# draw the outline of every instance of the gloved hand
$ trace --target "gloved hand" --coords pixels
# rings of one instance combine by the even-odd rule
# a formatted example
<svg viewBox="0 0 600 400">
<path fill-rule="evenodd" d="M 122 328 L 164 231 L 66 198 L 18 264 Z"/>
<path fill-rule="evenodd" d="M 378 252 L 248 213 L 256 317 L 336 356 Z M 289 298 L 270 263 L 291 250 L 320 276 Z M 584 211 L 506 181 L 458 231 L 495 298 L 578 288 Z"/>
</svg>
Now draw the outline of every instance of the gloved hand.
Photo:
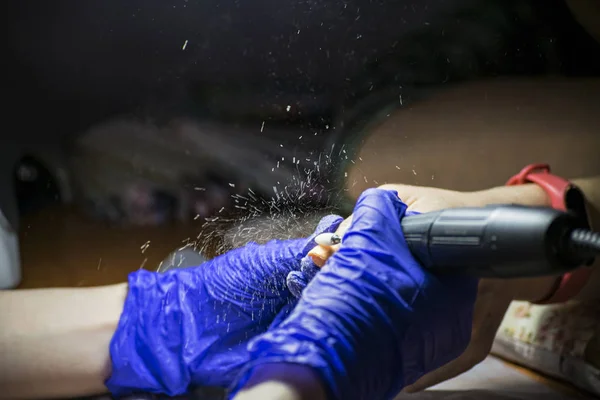
<svg viewBox="0 0 600 400">
<path fill-rule="evenodd" d="M 112 372 L 106 384 L 111 393 L 117 396 L 140 392 L 161 393 L 172 396 L 186 393 L 190 386 L 229 386 L 241 368 L 248 360 L 247 344 L 249 339 L 265 331 L 274 321 L 285 317 L 295 302 L 286 286 L 286 277 L 289 272 L 300 269 L 300 259 L 315 245 L 313 237 L 324 232 L 334 232 L 343 218 L 336 216 L 330 216 L 322 219 L 314 234 L 310 238 L 281 241 L 272 241 L 264 245 L 253 243 L 227 253 L 194 268 L 178 269 L 162 274 L 141 270 L 130 274 L 128 294 L 120 321 L 110 345 Z"/>
<path fill-rule="evenodd" d="M 304 290 L 320 269 L 320 266 L 316 265 L 312 258 L 306 255 L 301 261 L 301 266 L 300 270 L 291 271 L 287 277 L 287 285 L 290 291 L 295 297 L 300 298 Z M 351 216 L 343 221 L 339 226 L 335 233 L 341 237 L 346 231 L 353 217 Z M 419 214 L 419 213 L 415 211 L 407 210 L 405 214 L 407 216 Z M 335 252 L 340 245 L 336 245 L 332 249 L 331 253 Z"/>
<path fill-rule="evenodd" d="M 453 276 L 434 276 L 422 268 L 412 256 L 405 242 L 400 223 L 407 207 L 399 199 L 396 192 L 370 188 L 358 199 L 351 226 L 344 236 L 341 248 L 334 254 L 306 288 L 298 305 L 285 321 L 251 341 L 249 347 L 251 359 L 233 390 L 233 395 L 243 387 L 256 367 L 284 363 L 293 363 L 311 367 L 318 373 L 331 399 L 391 399 L 405 386 L 414 382 L 421 376 L 458 356 L 469 342 L 477 283 L 475 279 Z"/>
</svg>

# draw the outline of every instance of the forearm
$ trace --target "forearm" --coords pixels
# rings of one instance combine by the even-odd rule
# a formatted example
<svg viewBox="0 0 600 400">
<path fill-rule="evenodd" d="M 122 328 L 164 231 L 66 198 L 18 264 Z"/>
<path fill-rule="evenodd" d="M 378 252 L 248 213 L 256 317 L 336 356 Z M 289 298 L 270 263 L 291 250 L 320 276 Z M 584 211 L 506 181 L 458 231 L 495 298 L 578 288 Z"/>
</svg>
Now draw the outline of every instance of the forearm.
<svg viewBox="0 0 600 400">
<path fill-rule="evenodd" d="M 266 365 L 254 371 L 242 390 L 235 396 L 234 400 L 261 400 L 265 399 L 274 400 L 326 400 L 326 396 L 322 386 L 321 382 L 315 372 L 310 368 L 305 366 L 289 364 L 273 365 Z"/>
<path fill-rule="evenodd" d="M 0 292 L 0 357 L 0 397 L 9 398 L 66 397 L 95 394 L 105 392 L 104 382 L 110 371 L 109 344 L 119 320 L 127 292 L 126 283 L 98 288 L 66 289 L 43 289 Z"/>
</svg>

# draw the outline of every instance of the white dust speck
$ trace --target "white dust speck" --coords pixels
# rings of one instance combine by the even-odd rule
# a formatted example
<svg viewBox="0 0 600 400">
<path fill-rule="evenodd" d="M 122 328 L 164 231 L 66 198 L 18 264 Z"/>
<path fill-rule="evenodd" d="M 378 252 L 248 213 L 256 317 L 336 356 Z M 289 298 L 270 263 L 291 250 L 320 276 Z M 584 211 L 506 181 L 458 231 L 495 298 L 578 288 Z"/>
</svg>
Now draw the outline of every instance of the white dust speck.
<svg viewBox="0 0 600 400">
<path fill-rule="evenodd" d="M 265 125 L 265 121 L 262 121 L 262 124 L 260 130 L 261 134 L 263 132 Z"/>
<path fill-rule="evenodd" d="M 434 176 L 436 175 L 432 175 L 431 178 L 433 180 L 434 180 Z"/>
<path fill-rule="evenodd" d="M 286 110 L 288 112 L 290 112 L 291 108 L 291 105 L 287 105 Z"/>
<path fill-rule="evenodd" d="M 229 183 L 230 188 L 231 187 L 235 187 L 235 184 L 233 183 Z"/>
<path fill-rule="evenodd" d="M 399 170 L 400 170 L 400 167 L 396 165 L 395 168 Z"/>
<path fill-rule="evenodd" d="M 202 187 L 194 187 L 194 190 L 197 191 L 205 191 L 206 189 Z"/>
<path fill-rule="evenodd" d="M 412 171 L 415 176 L 417 175 L 417 172 L 413 169 Z"/>
<path fill-rule="evenodd" d="M 182 50 L 185 51 L 188 43 L 188 39 L 187 41 L 186 39 L 182 47 Z"/>
<path fill-rule="evenodd" d="M 147 249 L 148 249 L 150 245 L 150 241 L 147 241 L 147 242 L 143 244 L 140 248 L 143 254 Z"/>
</svg>

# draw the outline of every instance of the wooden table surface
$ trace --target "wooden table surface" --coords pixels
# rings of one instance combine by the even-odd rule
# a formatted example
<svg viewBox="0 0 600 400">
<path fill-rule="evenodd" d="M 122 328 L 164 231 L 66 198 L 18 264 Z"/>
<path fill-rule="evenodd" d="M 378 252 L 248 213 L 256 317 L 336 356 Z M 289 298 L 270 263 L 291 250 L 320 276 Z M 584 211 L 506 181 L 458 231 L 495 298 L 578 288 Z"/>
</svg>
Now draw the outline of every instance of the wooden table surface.
<svg viewBox="0 0 600 400">
<path fill-rule="evenodd" d="M 25 218 L 22 223 L 20 237 L 23 271 L 23 279 L 19 288 L 67 287 L 77 287 L 96 286 L 122 282 L 126 280 L 128 273 L 141 268 L 155 270 L 163 259 L 175 249 L 184 246 L 187 240 L 194 239 L 198 234 L 201 226 L 197 223 L 186 226 L 180 225 L 157 227 L 127 228 L 113 226 L 86 218 L 76 211 L 66 208 L 55 208 Z"/>
<path fill-rule="evenodd" d="M 23 281 L 19 288 L 72 287 L 84 287 L 111 284 L 125 281 L 129 273 L 140 268 L 155 270 L 163 259 L 175 249 L 183 246 L 189 240 L 195 238 L 200 230 L 198 223 L 157 227 L 129 228 L 116 227 L 84 217 L 74 210 L 67 208 L 55 208 L 24 219 L 20 235 L 23 270 Z M 524 368 L 511 364 L 518 371 L 561 392 L 577 396 L 579 392 L 574 388 L 544 377 Z"/>
</svg>

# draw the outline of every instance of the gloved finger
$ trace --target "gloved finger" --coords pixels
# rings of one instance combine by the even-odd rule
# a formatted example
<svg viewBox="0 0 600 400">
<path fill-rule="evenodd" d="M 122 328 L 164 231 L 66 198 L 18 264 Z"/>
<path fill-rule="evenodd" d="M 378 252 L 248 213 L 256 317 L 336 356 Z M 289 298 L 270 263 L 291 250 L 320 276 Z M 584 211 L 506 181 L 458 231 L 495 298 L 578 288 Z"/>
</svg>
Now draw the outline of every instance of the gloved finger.
<svg viewBox="0 0 600 400">
<path fill-rule="evenodd" d="M 361 194 L 354 209 L 352 223 L 342 239 L 342 249 L 350 247 L 356 250 L 362 249 L 371 252 L 381 251 L 385 253 L 401 251 L 400 256 L 410 256 L 402 231 L 401 220 L 405 214 L 407 207 L 399 198 L 396 191 L 377 189 L 368 189 Z"/>
<path fill-rule="evenodd" d="M 394 265 L 403 266 L 403 273 L 409 275 L 418 288 L 420 282 L 428 281 L 428 285 L 434 285 L 447 296 L 451 297 L 462 304 L 473 304 L 476 298 L 477 290 L 477 279 L 462 276 L 448 275 L 434 276 L 422 267 L 412 254 L 404 238 L 401 222 L 407 211 L 407 206 L 400 199 L 395 191 L 379 189 L 368 189 L 360 196 L 354 210 L 352 223 L 343 238 L 341 249 L 332 257 L 357 258 L 363 259 L 360 263 L 356 264 L 371 269 L 375 261 L 380 262 L 384 265 Z M 339 265 L 352 265 L 348 260 Z M 439 308 L 443 308 L 446 304 L 441 304 Z"/>
<path fill-rule="evenodd" d="M 291 271 L 288 275 L 286 279 L 286 283 L 288 288 L 294 297 L 300 298 L 303 291 L 309 282 L 301 271 Z"/>
<path fill-rule="evenodd" d="M 319 270 L 318 266 L 316 265 L 310 257 L 306 256 L 301 261 L 301 268 L 300 270 L 308 281 L 312 280 Z"/>
<path fill-rule="evenodd" d="M 321 268 L 325 265 L 326 261 L 340 248 L 341 244 L 336 244 L 334 245 L 318 245 L 314 247 L 309 251 L 307 255 L 312 259 L 313 263 L 316 267 Z M 345 233 L 346 229 L 342 229 L 340 224 L 340 228 L 335 233 L 341 236 Z M 414 211 L 407 211 L 405 216 L 417 215 L 421 213 Z M 350 219 L 346 220 L 348 226 L 350 226 L 351 216 Z"/>
<path fill-rule="evenodd" d="M 308 252 L 311 257 L 304 257 L 301 262 L 301 268 L 302 276 L 296 272 L 290 273 L 287 280 L 288 288 L 296 298 L 299 298 L 307 284 L 311 281 L 318 272 L 320 267 L 322 267 L 330 256 L 340 247 L 338 246 L 325 248 L 317 245 Z M 331 230 L 335 225 L 336 229 L 343 221 L 339 221 L 338 216 L 329 216 L 322 219 L 313 236 L 313 238 L 325 232 L 335 232 Z M 408 210 L 407 215 L 416 215 L 418 212 Z M 315 263 L 318 259 L 319 263 Z M 320 254 L 313 254 L 317 252 Z"/>
<path fill-rule="evenodd" d="M 294 297 L 299 298 L 301 297 L 303 291 L 316 274 L 318 273 L 319 269 L 314 263 L 310 257 L 306 256 L 301 261 L 301 266 L 300 271 L 293 271 L 288 274 L 286 281 L 287 286 L 290 291 Z"/>
</svg>

